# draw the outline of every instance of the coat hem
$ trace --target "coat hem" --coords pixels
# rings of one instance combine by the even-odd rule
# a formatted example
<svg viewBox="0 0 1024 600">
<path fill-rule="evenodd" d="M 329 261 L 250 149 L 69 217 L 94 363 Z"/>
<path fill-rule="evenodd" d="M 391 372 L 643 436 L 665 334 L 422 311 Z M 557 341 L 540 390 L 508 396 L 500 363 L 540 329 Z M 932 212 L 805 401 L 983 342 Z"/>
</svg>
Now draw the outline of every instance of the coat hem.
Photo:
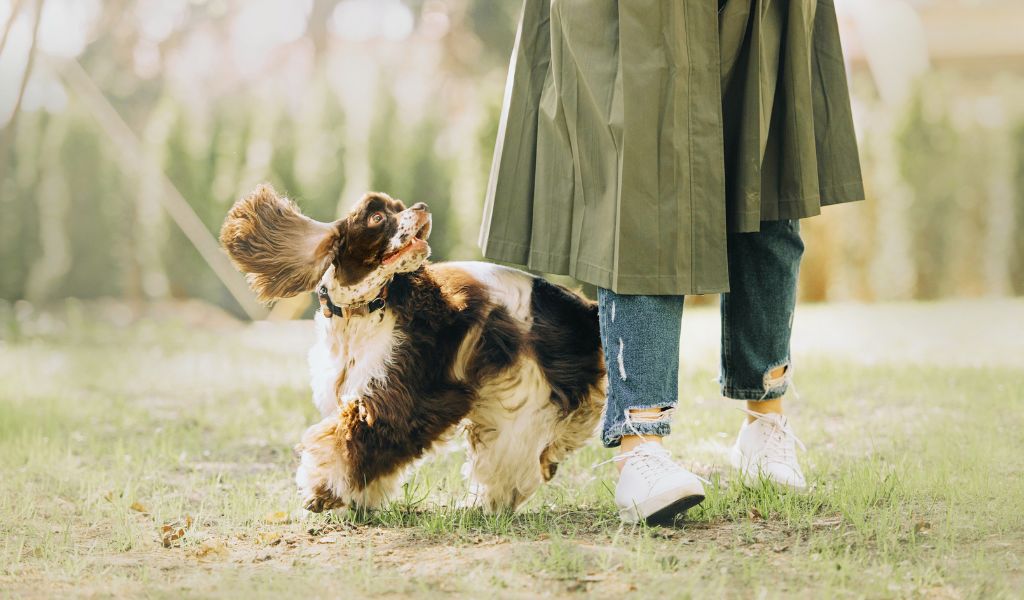
<svg viewBox="0 0 1024 600">
<path fill-rule="evenodd" d="M 483 251 L 483 256 L 488 259 L 517 265 L 533 270 L 556 275 L 570 276 L 582 282 L 611 290 L 616 293 L 631 295 L 700 295 L 726 293 L 730 290 L 728 284 L 696 287 L 687 284 L 678 277 L 659 275 L 619 275 L 616 279 L 612 271 L 582 260 L 577 260 L 574 267 L 568 255 L 558 253 L 549 253 L 532 250 L 527 246 L 513 241 L 496 239 L 492 237 Z"/>
<path fill-rule="evenodd" d="M 832 186 L 821 189 L 820 202 L 820 206 L 827 206 L 845 203 L 866 200 L 865 188 L 862 180 L 853 180 L 846 183 Z"/>
<path fill-rule="evenodd" d="M 827 206 L 864 200 L 866 196 L 862 182 L 854 180 L 846 183 L 821 188 L 820 195 L 804 197 L 779 197 L 777 204 L 778 210 L 776 215 L 771 218 L 764 218 L 764 213 L 760 207 L 740 213 L 734 216 L 735 222 L 729 232 L 738 233 L 751 233 L 760 231 L 760 222 L 775 220 L 802 219 L 809 218 L 820 215 L 823 207 Z"/>
</svg>

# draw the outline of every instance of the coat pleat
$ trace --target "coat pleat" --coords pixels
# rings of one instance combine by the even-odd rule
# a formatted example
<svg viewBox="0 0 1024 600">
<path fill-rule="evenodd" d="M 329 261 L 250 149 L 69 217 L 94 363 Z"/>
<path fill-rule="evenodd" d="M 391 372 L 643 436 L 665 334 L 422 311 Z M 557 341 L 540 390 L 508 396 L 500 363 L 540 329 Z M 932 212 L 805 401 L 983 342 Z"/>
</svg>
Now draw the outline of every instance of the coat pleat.
<svg viewBox="0 0 1024 600">
<path fill-rule="evenodd" d="M 864 195 L 834 6 L 830 0 L 730 0 L 717 4 L 703 0 L 525 0 L 517 32 L 486 200 L 480 244 L 486 257 L 550 273 L 563 274 L 626 294 L 702 294 L 728 291 L 726 232 L 758 232 L 761 221 L 811 217 L 825 205 L 862 199 Z"/>
</svg>

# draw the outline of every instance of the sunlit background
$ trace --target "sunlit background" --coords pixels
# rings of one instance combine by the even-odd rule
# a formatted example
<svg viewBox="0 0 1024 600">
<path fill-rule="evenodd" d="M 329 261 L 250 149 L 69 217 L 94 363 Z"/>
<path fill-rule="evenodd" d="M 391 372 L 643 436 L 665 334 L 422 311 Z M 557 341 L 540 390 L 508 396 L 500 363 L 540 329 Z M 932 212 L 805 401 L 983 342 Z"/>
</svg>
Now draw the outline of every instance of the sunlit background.
<svg viewBox="0 0 1024 600">
<path fill-rule="evenodd" d="M 369 188 L 430 205 L 436 222 L 431 240 L 436 260 L 480 257 L 475 241 L 520 0 L 0 0 L 0 307 L 6 320 L 67 298 L 106 299 L 129 308 L 198 299 L 241 317 L 265 316 L 217 247 L 214 237 L 230 204 L 260 181 L 269 181 L 321 221 L 334 219 Z M 833 207 L 803 224 L 808 250 L 802 270 L 801 298 L 806 301 L 849 300 L 868 301 L 1021 295 L 1024 289 L 1024 4 L 1018 0 L 837 0 L 853 93 L 869 202 Z M 311 310 L 305 298 L 275 308 L 277 317 L 292 318 Z"/>
</svg>

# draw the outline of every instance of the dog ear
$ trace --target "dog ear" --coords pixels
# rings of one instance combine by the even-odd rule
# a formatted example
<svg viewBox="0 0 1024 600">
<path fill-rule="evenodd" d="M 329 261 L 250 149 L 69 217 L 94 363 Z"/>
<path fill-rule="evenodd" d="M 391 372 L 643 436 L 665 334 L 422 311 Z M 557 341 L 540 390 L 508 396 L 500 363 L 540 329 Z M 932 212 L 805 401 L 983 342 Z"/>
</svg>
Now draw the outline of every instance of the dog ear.
<svg viewBox="0 0 1024 600">
<path fill-rule="evenodd" d="M 313 289 L 329 266 L 343 235 L 343 221 L 327 224 L 305 217 L 294 202 L 277 194 L 269 184 L 261 184 L 251 193 L 234 204 L 229 212 L 220 232 L 220 241 L 236 266 L 246 274 L 250 285 L 261 301 L 293 296 Z"/>
</svg>

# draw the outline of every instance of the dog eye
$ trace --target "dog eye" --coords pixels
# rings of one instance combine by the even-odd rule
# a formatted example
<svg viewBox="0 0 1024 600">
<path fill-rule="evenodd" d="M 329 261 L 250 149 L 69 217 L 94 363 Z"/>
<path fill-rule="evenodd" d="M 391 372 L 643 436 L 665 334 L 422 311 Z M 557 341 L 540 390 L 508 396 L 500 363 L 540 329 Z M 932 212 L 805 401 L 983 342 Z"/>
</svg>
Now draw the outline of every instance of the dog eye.
<svg viewBox="0 0 1024 600">
<path fill-rule="evenodd" d="M 373 225 L 379 225 L 384 221 L 384 217 L 383 213 L 379 212 L 374 212 L 369 218 L 369 223 Z"/>
</svg>

